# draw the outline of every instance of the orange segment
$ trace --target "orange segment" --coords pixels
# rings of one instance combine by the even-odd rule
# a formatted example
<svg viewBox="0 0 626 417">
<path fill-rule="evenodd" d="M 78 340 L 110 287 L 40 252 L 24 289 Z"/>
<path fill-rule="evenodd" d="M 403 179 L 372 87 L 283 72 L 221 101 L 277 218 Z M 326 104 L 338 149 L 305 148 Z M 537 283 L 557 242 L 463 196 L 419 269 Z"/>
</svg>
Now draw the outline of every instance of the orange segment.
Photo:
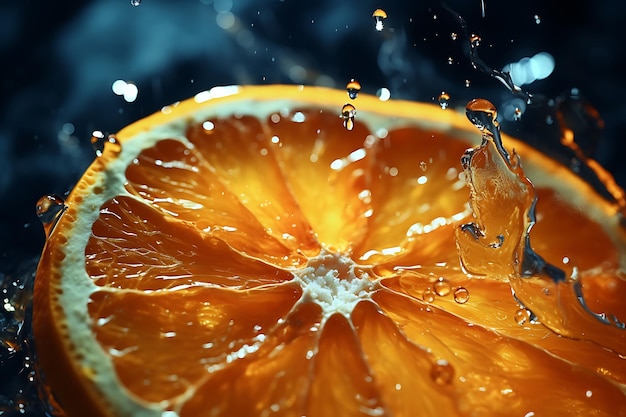
<svg viewBox="0 0 626 417">
<path fill-rule="evenodd" d="M 347 131 L 340 114 L 346 93 L 312 86 L 216 87 L 123 129 L 85 173 L 66 201 L 68 207 L 48 239 L 37 271 L 33 324 L 39 364 L 53 393 L 69 417 L 333 416 L 433 416 L 626 415 L 626 309 L 622 301 L 626 293 L 626 235 L 613 206 L 562 166 L 508 136 L 503 143 L 521 155 L 524 167 L 509 165 L 462 115 L 427 104 L 387 101 L 361 93 L 354 102 L 357 112 Z M 520 272 L 534 191 L 524 172 L 538 188 L 537 221 L 530 233 L 531 247 L 550 264 L 563 269 L 564 279 L 558 283 L 539 269 L 528 275 Z M 469 147 L 476 157 L 464 168 L 460 158 Z M 467 232 L 469 222 L 477 223 L 476 237 Z M 501 235 L 501 245 L 490 245 Z"/>
</svg>

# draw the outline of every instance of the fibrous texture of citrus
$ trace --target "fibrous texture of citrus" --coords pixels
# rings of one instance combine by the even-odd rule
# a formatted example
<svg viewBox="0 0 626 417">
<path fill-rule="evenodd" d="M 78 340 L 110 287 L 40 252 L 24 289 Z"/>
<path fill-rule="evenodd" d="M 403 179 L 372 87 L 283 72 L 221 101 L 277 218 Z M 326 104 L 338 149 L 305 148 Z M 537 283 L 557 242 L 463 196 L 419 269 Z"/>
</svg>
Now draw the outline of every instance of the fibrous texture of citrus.
<svg viewBox="0 0 626 417">
<path fill-rule="evenodd" d="M 538 192 L 536 223 L 530 234 L 533 249 L 547 264 L 562 271 L 567 280 L 558 282 L 548 274 L 527 274 L 521 269 L 534 190 L 519 167 L 511 167 L 484 141 L 465 170 L 459 158 L 484 138 L 462 115 L 433 106 L 406 102 L 384 102 L 362 94 L 354 101 L 357 112 L 353 129 L 344 130 L 339 114 L 346 92 L 309 87 L 220 87 L 177 104 L 122 130 L 90 167 L 66 201 L 68 207 L 49 238 L 40 263 L 35 292 L 34 329 L 42 369 L 61 405 L 72 415 L 161 416 L 324 416 L 625 415 L 626 345 L 622 322 L 626 309 L 617 297 L 624 294 L 624 239 L 612 207 L 568 171 L 519 142 L 505 137 L 505 146 L 515 147 Z"/>
</svg>

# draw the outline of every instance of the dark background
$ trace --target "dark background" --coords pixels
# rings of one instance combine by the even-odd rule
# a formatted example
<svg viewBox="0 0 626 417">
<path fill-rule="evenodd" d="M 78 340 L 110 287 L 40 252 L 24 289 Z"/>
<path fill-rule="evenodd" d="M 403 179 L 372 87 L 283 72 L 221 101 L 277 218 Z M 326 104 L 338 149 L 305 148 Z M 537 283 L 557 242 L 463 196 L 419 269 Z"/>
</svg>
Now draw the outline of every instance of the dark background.
<svg viewBox="0 0 626 417">
<path fill-rule="evenodd" d="M 382 87 L 390 88 L 392 97 L 435 102 L 441 90 L 450 93 L 450 107 L 464 106 L 473 97 L 487 98 L 502 110 L 515 96 L 490 74 L 473 69 L 461 46 L 468 42 L 456 18 L 439 1 L 215 0 L 144 0 L 135 8 L 126 0 L 67 1 L 5 0 L 0 5 L 0 243 L 0 288 L 4 297 L 18 303 L 27 299 L 30 280 L 45 236 L 35 213 L 35 203 L 43 194 L 66 194 L 95 156 L 89 141 L 93 130 L 114 133 L 122 127 L 169 104 L 216 85 L 289 83 L 331 85 L 342 89 L 351 77 L 360 81 L 364 92 L 375 93 Z M 502 120 L 502 130 L 526 140 L 569 164 L 573 155 L 560 147 L 558 129 L 545 122 L 557 107 L 570 108 L 570 120 L 584 149 L 614 173 L 621 184 L 626 184 L 626 146 L 626 56 L 623 32 L 626 3 L 612 0 L 585 0 L 557 1 L 449 0 L 447 5 L 465 18 L 468 32 L 482 36 L 478 55 L 489 66 L 500 71 L 504 65 L 546 51 L 555 58 L 555 71 L 547 78 L 522 87 L 536 99 L 519 121 Z M 20 389 L 27 383 L 30 349 L 24 340 L 28 328 L 20 326 L 23 315 L 2 309 L 0 305 L 0 414 L 40 416 L 43 412 L 34 404 L 21 409 L 18 402 L 28 403 L 32 391 Z M 110 89 L 117 78 L 134 83 L 140 91 L 135 102 L 127 102 Z M 389 14 L 382 32 L 375 31 L 372 11 L 381 7 Z M 605 125 L 581 112 L 581 102 L 596 107 Z M 572 88 L 578 88 L 579 98 L 572 103 L 567 97 Z M 17 343 L 17 352 L 6 348 L 13 342 Z"/>
<path fill-rule="evenodd" d="M 443 90 L 451 94 L 451 106 L 464 105 L 470 98 L 482 96 L 499 106 L 513 95 L 498 81 L 472 68 L 462 49 L 462 33 L 456 20 L 436 1 L 360 1 L 356 2 L 275 0 L 145 0 L 136 8 L 128 0 L 62 1 L 5 1 L 0 7 L 0 185 L 0 272 L 9 272 L 27 259 L 37 258 L 45 239 L 34 210 L 37 199 L 48 192 L 62 195 L 69 191 L 94 156 L 89 140 L 94 129 L 111 133 L 142 116 L 215 85 L 289 83 L 320 84 L 343 87 L 350 78 L 359 79 L 365 92 L 375 93 L 380 87 L 390 88 L 392 97 L 431 101 Z M 614 172 L 623 185 L 625 177 L 624 155 L 626 59 L 622 30 L 626 7 L 622 2 L 604 0 L 538 1 L 519 2 L 450 0 L 447 4 L 466 19 L 469 30 L 482 36 L 479 55 L 493 69 L 545 50 L 555 57 L 556 68 L 549 78 L 522 87 L 528 91 L 551 99 L 576 86 L 587 101 L 597 108 L 606 125 L 593 155 Z M 532 116 L 517 123 L 503 123 L 503 129 L 514 135 L 555 141 Z M 111 85 L 117 78 L 135 83 L 140 91 L 136 101 L 129 103 L 112 92 Z M 375 31 L 371 12 L 380 6 L 389 14 L 382 32 Z M 225 30 L 217 24 L 221 12 L 224 19 L 235 18 L 234 26 Z M 304 68 L 306 73 L 291 71 L 295 65 Z M 452 31 L 460 35 L 452 42 Z"/>
</svg>

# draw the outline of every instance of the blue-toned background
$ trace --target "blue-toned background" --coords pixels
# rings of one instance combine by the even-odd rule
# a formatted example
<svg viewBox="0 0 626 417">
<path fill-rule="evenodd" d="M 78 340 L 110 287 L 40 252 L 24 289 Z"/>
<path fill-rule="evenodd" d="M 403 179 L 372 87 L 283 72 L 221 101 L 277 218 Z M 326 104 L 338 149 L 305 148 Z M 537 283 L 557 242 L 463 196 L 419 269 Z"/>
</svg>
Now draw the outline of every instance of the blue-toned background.
<svg viewBox="0 0 626 417">
<path fill-rule="evenodd" d="M 444 90 L 451 95 L 450 107 L 463 106 L 470 98 L 483 97 L 492 101 L 503 111 L 514 97 L 499 81 L 473 68 L 461 45 L 466 41 L 457 20 L 438 1 L 216 0 L 143 0 L 136 8 L 127 0 L 64 1 L 4 0 L 0 7 L 0 283 L 32 269 L 44 242 L 44 234 L 35 213 L 35 203 L 43 194 L 68 192 L 95 155 L 89 142 L 93 130 L 113 133 L 130 122 L 215 85 L 288 83 L 329 85 L 343 88 L 350 77 L 360 80 L 364 92 L 375 93 L 382 87 L 389 88 L 392 97 L 432 101 Z M 544 1 L 450 0 L 447 5 L 465 17 L 469 31 L 481 35 L 480 58 L 495 69 L 545 51 L 554 58 L 554 71 L 546 78 L 522 87 L 547 102 L 577 88 L 582 101 L 576 101 L 570 114 L 584 147 L 614 173 L 623 186 L 626 182 L 626 51 L 623 32 L 626 3 L 608 0 Z M 504 130 L 558 154 L 558 135 L 553 126 L 546 126 L 546 108 L 529 109 L 519 122 L 502 120 Z M 575 108 L 583 101 L 597 108 L 606 126 L 601 130 Z M 128 100 L 112 91 L 112 84 L 120 79 L 137 87 L 137 99 Z M 375 31 L 372 11 L 382 7 L 389 15 L 382 32 Z M 0 353 L 0 380 L 22 366 L 14 360 L 7 365 Z M 16 387 L 0 381 L 0 405 L 13 395 Z M 0 328 L 8 322 L 7 313 L 0 308 Z M 566 161 L 571 156 L 566 153 L 559 156 Z"/>
</svg>

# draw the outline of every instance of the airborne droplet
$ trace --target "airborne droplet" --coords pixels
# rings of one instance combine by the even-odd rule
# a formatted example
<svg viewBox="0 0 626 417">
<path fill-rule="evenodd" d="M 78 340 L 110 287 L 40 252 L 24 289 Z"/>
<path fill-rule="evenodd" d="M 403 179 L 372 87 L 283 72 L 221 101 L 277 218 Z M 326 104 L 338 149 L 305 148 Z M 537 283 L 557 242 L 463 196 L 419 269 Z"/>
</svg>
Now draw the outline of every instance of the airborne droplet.
<svg viewBox="0 0 626 417">
<path fill-rule="evenodd" d="M 105 135 L 102 131 L 93 131 L 91 139 L 91 144 L 97 157 L 102 156 L 106 148 L 110 150 L 115 153 L 119 153 L 121 150 L 121 145 L 117 139 L 114 135 Z"/>
<path fill-rule="evenodd" d="M 375 29 L 378 31 L 382 31 L 384 27 L 384 25 L 383 21 L 387 18 L 387 14 L 384 10 L 380 9 L 376 9 L 373 13 L 372 15 L 375 21 Z"/>
<path fill-rule="evenodd" d="M 449 105 L 450 95 L 444 91 L 442 91 L 440 95 L 438 97 L 438 102 L 442 109 L 444 109 L 448 108 Z"/>
<path fill-rule="evenodd" d="M 457 288 L 456 289 L 453 294 L 455 302 L 459 304 L 465 304 L 469 299 L 469 291 L 464 287 L 461 286 Z"/>
<path fill-rule="evenodd" d="M 141 0 L 130 0 L 130 4 L 135 7 L 140 5 L 141 4 Z"/>
<path fill-rule="evenodd" d="M 49 237 L 54 227 L 66 208 L 64 199 L 58 195 L 51 194 L 40 197 L 36 204 L 36 213 L 43 226 L 46 237 Z"/>
<path fill-rule="evenodd" d="M 478 129 L 482 131 L 486 129 L 494 135 L 495 128 L 498 126 L 497 117 L 497 111 L 494 105 L 488 100 L 478 98 L 480 99 L 474 99 L 469 102 L 466 107 L 466 114 L 468 118 Z"/>
<path fill-rule="evenodd" d="M 341 116 L 344 120 L 343 119 L 343 124 L 346 129 L 351 131 L 354 127 L 354 119 L 356 112 L 356 111 L 355 107 L 351 104 L 347 103 L 342 108 L 341 112 Z"/>
<path fill-rule="evenodd" d="M 354 79 L 351 79 L 349 83 L 346 85 L 346 89 L 349 97 L 351 99 L 356 99 L 358 96 L 359 91 L 361 90 L 361 86 L 359 82 Z"/>
</svg>

